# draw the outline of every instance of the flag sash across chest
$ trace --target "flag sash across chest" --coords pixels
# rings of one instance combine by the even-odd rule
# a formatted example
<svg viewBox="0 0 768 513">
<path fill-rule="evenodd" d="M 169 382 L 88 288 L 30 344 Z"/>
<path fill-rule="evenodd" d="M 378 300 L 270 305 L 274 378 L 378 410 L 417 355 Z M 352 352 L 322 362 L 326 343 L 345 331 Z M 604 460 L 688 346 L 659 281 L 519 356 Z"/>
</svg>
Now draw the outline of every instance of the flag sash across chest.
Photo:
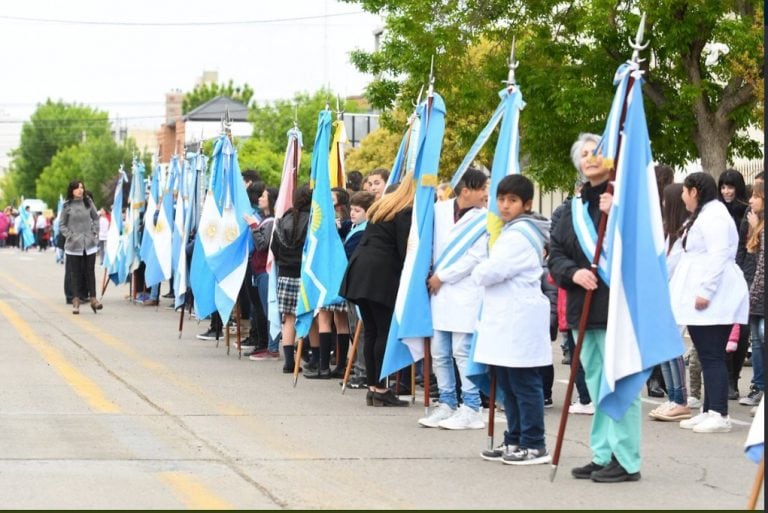
<svg viewBox="0 0 768 513">
<path fill-rule="evenodd" d="M 379 379 L 383 379 L 388 375 L 424 357 L 424 337 L 431 337 L 433 333 L 429 293 L 426 284 L 432 262 L 435 188 L 437 184 L 437 172 L 445 124 L 445 105 L 443 99 L 435 92 L 434 97 L 421 104 L 419 111 L 420 125 L 415 168 L 416 190 L 413 206 L 413 213 L 405 258 Z M 431 108 L 426 108 L 431 99 Z"/>
<path fill-rule="evenodd" d="M 637 396 L 654 366 L 683 354 L 684 346 L 671 309 L 661 214 L 642 96 L 642 77 L 640 72 L 632 71 L 635 80 L 627 96 L 627 108 L 611 209 L 609 213 L 606 234 L 606 256 L 610 286 L 608 316 L 606 331 L 603 377 L 598 399 L 598 407 L 614 419 L 621 419 Z M 623 94 L 625 87 L 618 87 L 617 94 Z M 628 81 L 629 73 L 622 76 L 622 81 Z M 610 123 L 606 130 L 615 130 Z M 610 133 L 603 137 L 614 138 Z"/>
</svg>

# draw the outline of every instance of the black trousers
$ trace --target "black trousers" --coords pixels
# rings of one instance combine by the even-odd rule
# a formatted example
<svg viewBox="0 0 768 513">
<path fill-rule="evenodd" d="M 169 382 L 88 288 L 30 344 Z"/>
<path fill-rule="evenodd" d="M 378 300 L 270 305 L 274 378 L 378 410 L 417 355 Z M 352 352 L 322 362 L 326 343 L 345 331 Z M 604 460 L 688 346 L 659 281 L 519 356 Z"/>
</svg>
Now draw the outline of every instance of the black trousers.
<svg viewBox="0 0 768 513">
<path fill-rule="evenodd" d="M 95 273 L 95 267 L 96 253 L 89 255 L 66 255 L 66 272 L 69 277 L 69 282 L 72 288 L 73 293 L 75 298 L 78 292 L 82 295 L 86 294 L 92 298 L 96 298 Z"/>
<path fill-rule="evenodd" d="M 365 339 L 364 354 L 366 367 L 367 383 L 369 387 L 375 386 L 384 389 L 384 381 L 379 379 L 383 362 L 387 339 L 394 308 L 373 301 L 359 300 L 358 305 L 361 314 Z"/>
</svg>

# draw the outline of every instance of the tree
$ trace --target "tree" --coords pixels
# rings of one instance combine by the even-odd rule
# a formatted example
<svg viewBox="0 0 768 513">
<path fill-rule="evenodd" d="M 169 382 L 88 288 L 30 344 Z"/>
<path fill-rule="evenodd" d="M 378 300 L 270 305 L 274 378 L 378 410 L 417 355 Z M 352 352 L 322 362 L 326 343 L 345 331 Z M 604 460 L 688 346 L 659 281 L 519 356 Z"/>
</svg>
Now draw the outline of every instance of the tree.
<svg viewBox="0 0 768 513">
<path fill-rule="evenodd" d="M 376 76 L 365 92 L 374 107 L 385 109 L 397 106 L 405 109 L 428 74 L 430 57 L 436 53 L 436 88 L 444 97 L 448 108 L 446 138 L 451 132 L 459 153 L 465 153 L 499 101 L 494 94 L 507 74 L 506 62 L 513 35 L 517 40 L 516 58 L 520 61 L 516 74 L 527 105 L 521 116 L 521 150 L 527 163 L 525 171 L 535 177 L 544 188 L 570 188 L 575 174 L 567 152 L 580 131 L 602 132 L 613 94 L 612 77 L 617 67 L 632 55 L 627 40 L 635 36 L 641 10 L 647 14 L 646 36 L 652 47 L 641 54 L 645 75 L 645 103 L 655 159 L 678 167 L 699 156 L 705 171 L 717 176 L 726 166 L 727 158 L 736 154 L 751 158 L 761 155 L 761 149 L 742 132 L 748 125 L 760 123 L 756 87 L 763 78 L 762 5 L 755 0 L 736 0 L 716 2 L 629 0 L 599 0 L 564 3 L 557 0 L 480 0 L 435 2 L 402 0 L 344 0 L 362 5 L 366 11 L 387 14 L 383 41 L 377 52 L 353 51 L 352 59 L 359 70 Z M 706 65 L 706 43 L 725 43 L 731 51 L 712 65 Z M 456 160 L 442 157 L 441 171 L 455 169 Z M 455 127 L 459 119 L 466 127 Z"/>
<path fill-rule="evenodd" d="M 85 140 L 110 136 L 110 127 L 107 113 L 82 105 L 68 104 L 61 101 L 53 102 L 49 99 L 43 104 L 39 105 L 28 122 L 23 123 L 20 146 L 12 152 L 12 163 L 10 172 L 19 194 L 34 198 L 37 180 L 44 168 L 50 164 L 53 157 L 60 150 L 80 143 Z"/>
<path fill-rule="evenodd" d="M 131 138 L 123 145 L 116 144 L 112 138 L 108 136 L 89 139 L 84 143 L 68 147 L 57 153 L 38 178 L 36 190 L 37 196 L 51 205 L 55 205 L 60 194 L 65 194 L 69 183 L 75 179 L 82 180 L 87 189 L 92 193 L 96 206 L 110 208 L 115 180 L 121 163 L 129 175 L 132 156 L 138 152 L 135 144 Z"/>
<path fill-rule="evenodd" d="M 328 89 L 321 89 L 311 95 L 305 92 L 296 93 L 292 99 L 281 99 L 252 109 L 249 118 L 254 127 L 252 138 L 264 141 L 268 144 L 268 148 L 273 152 L 284 155 L 287 143 L 287 132 L 292 126 L 295 118 L 302 133 L 303 148 L 302 152 L 301 175 L 309 176 L 309 166 L 317 125 L 319 112 L 329 105 L 335 110 L 336 100 L 336 95 Z M 354 102 L 347 102 L 341 101 L 340 108 L 346 112 L 360 112 L 360 107 Z M 280 168 L 283 168 L 281 159 Z"/>
<path fill-rule="evenodd" d="M 206 83 L 196 86 L 192 91 L 185 94 L 182 105 L 182 112 L 186 114 L 194 109 L 210 100 L 219 96 L 225 96 L 249 106 L 255 91 L 246 83 L 241 86 L 234 86 L 232 79 L 226 84 L 220 84 Z"/>
<path fill-rule="evenodd" d="M 239 166 L 241 170 L 250 169 L 257 170 L 266 183 L 273 186 L 279 186 L 281 178 L 284 158 L 284 152 L 277 152 L 272 149 L 268 141 L 251 137 L 240 142 L 237 149 Z M 303 170 L 303 175 L 308 176 L 308 171 L 310 162 L 306 155 L 302 155 L 302 160 L 300 164 L 300 170 Z"/>
<path fill-rule="evenodd" d="M 364 175 L 368 172 L 374 169 L 379 168 L 391 169 L 402 139 L 403 134 L 392 132 L 385 128 L 378 128 L 370 133 L 362 139 L 359 146 L 349 151 L 344 161 L 347 172 L 354 170 L 360 171 Z"/>
</svg>

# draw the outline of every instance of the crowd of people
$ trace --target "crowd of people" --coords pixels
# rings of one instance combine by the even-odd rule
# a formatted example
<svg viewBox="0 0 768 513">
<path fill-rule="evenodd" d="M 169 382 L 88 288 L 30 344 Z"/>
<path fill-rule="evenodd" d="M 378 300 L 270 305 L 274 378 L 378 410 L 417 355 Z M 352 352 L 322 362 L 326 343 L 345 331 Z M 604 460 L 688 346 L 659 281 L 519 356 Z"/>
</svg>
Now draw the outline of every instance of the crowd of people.
<svg viewBox="0 0 768 513">
<path fill-rule="evenodd" d="M 522 175 L 510 175 L 499 182 L 495 197 L 489 199 L 489 178 L 483 170 L 468 168 L 454 189 L 443 183 L 436 190 L 432 271 L 427 281 L 434 332 L 430 342 L 431 373 L 419 362 L 416 381 L 407 380 L 404 372 L 382 379 L 383 361 L 408 245 L 416 185 L 412 174 L 406 174 L 400 183 L 387 186 L 388 171 L 380 168 L 365 175 L 349 172 L 347 187 L 332 189 L 337 228 L 348 262 L 338 294 L 344 300 L 321 308 L 308 335 L 309 349 L 298 356 L 295 323 L 301 284 L 302 253 L 310 219 L 312 192 L 308 184 L 296 185 L 290 209 L 275 220 L 278 190 L 265 184 L 256 170 L 242 173 L 254 213 L 244 216 L 251 229 L 254 245 L 239 301 L 241 317 L 249 319 L 250 333 L 237 345 L 251 361 L 281 361 L 284 373 L 292 373 L 297 359 L 303 358 L 302 375 L 313 380 L 341 378 L 350 359 L 354 359 L 347 386 L 366 391 L 366 405 L 374 407 L 408 407 L 397 393 L 416 393 L 417 385 L 428 388 L 437 405 L 416 423 L 422 427 L 457 430 L 485 428 L 483 407 L 488 405 L 487 392 L 468 371 L 473 363 L 493 366 L 499 390 L 497 403 L 508 419 L 501 445 L 481 453 L 482 458 L 512 465 L 540 464 L 551 461 L 545 442 L 545 408 L 551 407 L 554 376 L 551 343 L 561 337 L 565 363 L 569 364 L 587 291 L 593 291 L 575 383 L 579 395 L 568 411 L 593 416 L 590 434 L 591 462 L 572 470 L 573 477 L 601 482 L 640 480 L 642 411 L 639 393 L 620 421 L 606 415 L 593 401 L 603 385 L 603 363 L 610 290 L 583 249 L 577 227 L 585 223 L 597 228 L 600 217 L 610 211 L 609 169 L 598 152 L 601 136 L 582 133 L 571 149 L 577 192 L 554 211 L 551 220 L 533 211 L 534 184 Z M 735 169 L 722 172 L 717 181 L 706 173 L 692 173 L 676 184 L 671 167 L 659 165 L 656 174 L 666 246 L 671 306 L 682 336 L 686 331 L 693 344 L 686 354 L 659 365 L 647 390 L 666 394 L 666 401 L 648 414 L 651 421 L 678 422 L 681 428 L 703 433 L 730 432 L 729 400 L 755 410 L 764 394 L 764 180 L 761 172 L 749 186 Z M 94 265 L 110 224 L 107 212 L 97 210 L 80 180 L 71 182 L 59 223 L 66 268 L 67 294 L 76 315 L 83 300 L 96 312 L 103 307 L 96 298 Z M 270 251 L 277 267 L 277 319 L 270 318 L 267 262 Z M 231 321 L 213 313 L 209 329 L 197 337 L 204 340 L 219 339 Z M 489 202 L 494 202 L 501 230 L 491 237 L 485 229 Z M 754 367 L 748 393 L 741 395 L 738 383 L 745 361 Z M 8 242 L 10 221 L 0 215 L 0 243 Z M 159 286 L 139 302 L 158 305 Z M 271 336 L 270 322 L 281 326 L 278 336 Z M 350 353 L 356 330 L 359 351 Z"/>
</svg>

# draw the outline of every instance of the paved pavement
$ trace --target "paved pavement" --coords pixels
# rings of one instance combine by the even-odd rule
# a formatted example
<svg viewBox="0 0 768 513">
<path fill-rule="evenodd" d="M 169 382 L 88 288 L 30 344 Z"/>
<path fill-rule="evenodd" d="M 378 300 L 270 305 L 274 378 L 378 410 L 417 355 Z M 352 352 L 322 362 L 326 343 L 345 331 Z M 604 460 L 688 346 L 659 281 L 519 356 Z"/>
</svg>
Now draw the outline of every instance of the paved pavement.
<svg viewBox="0 0 768 513">
<path fill-rule="evenodd" d="M 128 286 L 108 287 L 103 308 L 97 315 L 84 305 L 79 316 L 72 315 L 63 298 L 63 266 L 55 264 L 53 254 L 0 249 L 0 507 L 46 509 L 180 509 L 184 508 L 311 509 L 744 509 L 758 467 L 742 455 L 750 421 L 749 408 L 730 402 L 736 425 L 731 433 L 703 435 L 680 429 L 675 423 L 644 422 L 642 480 L 635 483 L 599 484 L 571 479 L 569 469 L 589 462 L 588 436 L 589 416 L 571 416 L 557 480 L 549 482 L 550 466 L 512 467 L 480 460 L 478 453 L 488 445 L 486 431 L 449 431 L 420 428 L 415 421 L 424 414 L 422 402 L 407 408 L 366 408 L 362 391 L 349 390 L 342 396 L 337 380 L 317 382 L 301 378 L 295 389 L 277 361 L 252 362 L 213 342 L 196 340 L 195 334 L 206 330 L 208 324 L 187 320 L 179 339 L 177 314 L 162 305 L 158 308 L 132 305 L 125 298 Z M 566 367 L 556 363 L 555 408 L 546 412 L 547 442 L 552 449 L 565 389 Z M 495 424 L 498 441 L 505 425 L 501 414 Z M 745 393 L 751 369 L 746 368 L 740 385 Z M 644 398 L 644 413 L 660 402 Z M 552 344 L 557 363 L 560 359 L 558 344 Z"/>
</svg>

